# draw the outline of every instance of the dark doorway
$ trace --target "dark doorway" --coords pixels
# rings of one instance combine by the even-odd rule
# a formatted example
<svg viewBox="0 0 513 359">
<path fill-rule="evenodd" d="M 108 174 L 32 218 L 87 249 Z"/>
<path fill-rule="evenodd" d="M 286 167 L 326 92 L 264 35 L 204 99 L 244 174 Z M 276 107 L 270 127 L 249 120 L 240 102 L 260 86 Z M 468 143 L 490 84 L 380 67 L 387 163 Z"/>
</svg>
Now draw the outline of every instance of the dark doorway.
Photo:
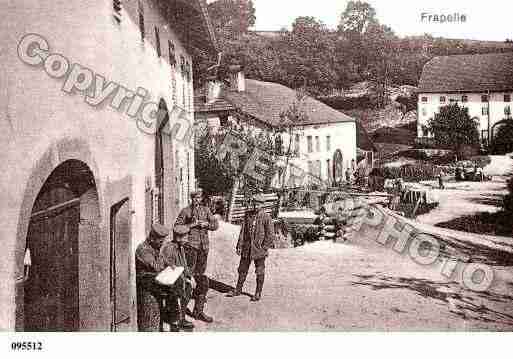
<svg viewBox="0 0 513 359">
<path fill-rule="evenodd" d="M 25 285 L 25 331 L 73 331 L 78 329 L 78 226 L 80 218 L 79 200 L 73 199 L 55 204 L 57 199 L 74 196 L 64 189 L 54 189 L 44 194 L 36 205 L 49 208 L 37 212 L 31 217 L 27 238 L 27 247 L 30 251 L 32 263 L 27 281 Z"/>
<path fill-rule="evenodd" d="M 33 207 L 28 229 L 26 241 L 26 256 L 30 252 L 30 263 L 23 286 L 23 327 L 24 331 L 76 331 L 80 328 L 79 307 L 79 236 L 81 220 L 81 211 L 88 208 L 82 205 L 81 196 L 95 186 L 94 178 L 86 165 L 79 161 L 71 160 L 65 162 L 56 168 L 46 181 L 38 195 Z"/>
</svg>

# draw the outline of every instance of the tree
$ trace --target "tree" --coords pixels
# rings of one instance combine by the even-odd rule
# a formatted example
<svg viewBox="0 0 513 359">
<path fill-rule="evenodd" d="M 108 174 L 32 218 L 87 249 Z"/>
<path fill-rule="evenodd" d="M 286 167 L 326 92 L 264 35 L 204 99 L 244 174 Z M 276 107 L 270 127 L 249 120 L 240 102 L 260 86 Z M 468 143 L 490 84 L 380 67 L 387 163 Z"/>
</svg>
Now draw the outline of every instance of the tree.
<svg viewBox="0 0 513 359">
<path fill-rule="evenodd" d="M 250 27 L 254 26 L 256 19 L 256 11 L 252 0 L 218 0 L 208 5 L 208 10 L 214 26 L 218 34 L 219 34 L 223 37 L 235 38 L 243 34 L 247 33 Z"/>
<path fill-rule="evenodd" d="M 283 190 L 285 186 L 286 176 L 289 165 L 290 159 L 295 153 L 292 148 L 292 144 L 295 136 L 294 136 L 299 124 L 304 123 L 307 119 L 307 115 L 304 109 L 304 102 L 307 96 L 306 92 L 303 90 L 296 91 L 296 99 L 289 107 L 280 113 L 281 124 L 278 128 L 278 132 L 287 134 L 288 142 L 286 145 L 287 150 L 285 152 L 285 166 L 283 170 L 281 189 Z"/>
<path fill-rule="evenodd" d="M 471 118 L 468 112 L 468 108 L 461 107 L 456 103 L 441 107 L 440 112 L 435 114 L 434 118 L 429 120 L 427 128 L 433 134 L 438 145 L 455 150 L 461 156 L 466 148 L 479 146 L 479 141 L 478 122 L 475 118 Z"/>
<path fill-rule="evenodd" d="M 377 23 L 376 15 L 376 11 L 372 6 L 365 2 L 359 1 L 349 1 L 345 10 L 342 14 L 340 23 L 339 27 L 339 31 L 345 33 L 354 33 L 362 35 L 367 29 L 370 24 Z"/>
<path fill-rule="evenodd" d="M 288 56 L 284 57 L 283 61 L 288 77 L 292 79 L 291 87 L 296 89 L 301 88 L 306 88 L 311 92 L 317 94 L 321 93 L 324 89 L 329 87 L 338 82 L 338 74 L 335 68 L 336 57 L 335 50 L 336 46 L 334 37 L 327 28 L 325 24 L 313 17 L 308 16 L 306 17 L 299 17 L 294 21 L 291 32 L 285 38 L 285 43 L 287 50 Z"/>
</svg>

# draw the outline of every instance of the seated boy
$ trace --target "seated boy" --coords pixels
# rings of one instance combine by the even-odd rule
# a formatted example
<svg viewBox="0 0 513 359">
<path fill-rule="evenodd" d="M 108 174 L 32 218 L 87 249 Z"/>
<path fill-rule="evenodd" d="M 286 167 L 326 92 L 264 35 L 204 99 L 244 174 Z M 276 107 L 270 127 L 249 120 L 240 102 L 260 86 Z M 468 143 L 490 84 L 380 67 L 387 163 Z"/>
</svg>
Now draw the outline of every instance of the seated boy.
<svg viewBox="0 0 513 359">
<path fill-rule="evenodd" d="M 170 293 L 166 307 L 163 315 L 165 321 L 170 323 L 173 330 L 183 329 L 191 331 L 194 327 L 192 323 L 186 320 L 185 316 L 187 306 L 191 298 L 195 283 L 192 275 L 187 265 L 182 245 L 183 241 L 188 230 L 187 226 L 175 226 L 172 239 L 167 239 L 163 244 L 160 251 L 160 256 L 164 266 L 173 268 L 178 267 L 184 267 L 184 271 L 174 284 L 170 288 Z"/>
</svg>

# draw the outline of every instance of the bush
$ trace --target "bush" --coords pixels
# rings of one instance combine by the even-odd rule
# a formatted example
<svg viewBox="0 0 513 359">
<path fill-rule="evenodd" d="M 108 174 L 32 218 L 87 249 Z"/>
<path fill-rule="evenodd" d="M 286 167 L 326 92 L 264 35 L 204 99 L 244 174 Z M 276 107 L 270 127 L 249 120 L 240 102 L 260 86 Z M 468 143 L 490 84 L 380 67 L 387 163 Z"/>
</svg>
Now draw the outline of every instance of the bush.
<svg viewBox="0 0 513 359">
<path fill-rule="evenodd" d="M 289 227 L 294 247 L 302 246 L 305 242 L 312 242 L 318 240 L 317 226 L 308 224 L 291 224 Z"/>
</svg>

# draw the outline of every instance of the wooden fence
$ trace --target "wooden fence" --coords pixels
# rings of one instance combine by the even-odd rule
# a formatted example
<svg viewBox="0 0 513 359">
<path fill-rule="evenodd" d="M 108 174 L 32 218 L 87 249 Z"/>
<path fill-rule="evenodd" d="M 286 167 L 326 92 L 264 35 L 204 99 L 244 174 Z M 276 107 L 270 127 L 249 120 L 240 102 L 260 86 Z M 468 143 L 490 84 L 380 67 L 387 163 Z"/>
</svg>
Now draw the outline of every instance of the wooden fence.
<svg viewBox="0 0 513 359">
<path fill-rule="evenodd" d="M 242 221 L 245 215 L 249 210 L 251 205 L 249 202 L 250 198 L 243 195 L 235 194 L 232 199 L 231 199 L 227 217 L 228 222 L 233 223 L 238 223 Z M 265 202 L 263 206 L 264 210 L 272 216 L 276 212 L 278 211 L 279 202 L 277 193 L 267 193 L 269 194 L 264 194 Z"/>
</svg>

